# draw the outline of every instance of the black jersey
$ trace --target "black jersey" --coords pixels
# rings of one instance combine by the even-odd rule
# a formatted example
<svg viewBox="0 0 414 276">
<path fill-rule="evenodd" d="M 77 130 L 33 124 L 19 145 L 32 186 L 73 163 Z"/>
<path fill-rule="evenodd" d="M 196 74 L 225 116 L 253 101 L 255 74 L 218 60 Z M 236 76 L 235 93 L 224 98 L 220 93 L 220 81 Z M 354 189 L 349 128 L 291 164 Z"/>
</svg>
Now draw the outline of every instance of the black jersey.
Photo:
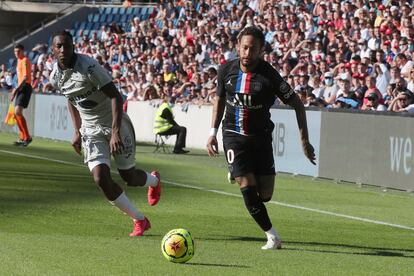
<svg viewBox="0 0 414 276">
<path fill-rule="evenodd" d="M 246 73 L 242 72 L 240 68 L 239 59 L 235 59 L 221 66 L 218 71 L 218 79 L 217 95 L 220 97 L 226 97 L 226 108 L 225 117 L 223 121 L 223 127 L 224 131 L 228 131 L 247 136 L 261 134 L 272 131 L 274 126 L 270 118 L 270 108 L 273 104 L 277 95 L 285 104 L 289 101 L 295 93 L 290 86 L 270 64 L 261 59 L 252 72 Z"/>
</svg>

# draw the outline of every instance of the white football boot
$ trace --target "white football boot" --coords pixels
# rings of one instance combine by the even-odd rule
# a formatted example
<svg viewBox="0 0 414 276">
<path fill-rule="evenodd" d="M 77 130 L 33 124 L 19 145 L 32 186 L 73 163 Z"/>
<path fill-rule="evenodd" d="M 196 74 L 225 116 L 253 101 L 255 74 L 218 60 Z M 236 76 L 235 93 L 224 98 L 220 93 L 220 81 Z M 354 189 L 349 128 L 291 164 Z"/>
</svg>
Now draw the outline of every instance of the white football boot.
<svg viewBox="0 0 414 276">
<path fill-rule="evenodd" d="M 282 240 L 276 237 L 269 237 L 266 244 L 265 245 L 261 247 L 261 249 L 266 250 L 271 250 L 282 249 Z"/>
</svg>

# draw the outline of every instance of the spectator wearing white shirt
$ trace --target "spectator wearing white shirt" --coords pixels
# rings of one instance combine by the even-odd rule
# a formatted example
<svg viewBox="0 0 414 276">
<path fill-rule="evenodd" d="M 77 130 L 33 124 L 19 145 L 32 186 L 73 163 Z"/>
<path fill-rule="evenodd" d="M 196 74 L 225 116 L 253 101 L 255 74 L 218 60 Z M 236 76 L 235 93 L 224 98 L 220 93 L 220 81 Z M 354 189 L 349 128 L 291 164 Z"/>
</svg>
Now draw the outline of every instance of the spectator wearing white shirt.
<svg viewBox="0 0 414 276">
<path fill-rule="evenodd" d="M 391 78 L 390 73 L 387 66 L 385 65 L 383 57 L 384 57 L 382 50 L 378 50 L 375 55 L 375 60 L 378 62 L 375 62 L 373 66 L 374 70 L 374 74 L 376 77 L 376 86 L 383 96 L 384 98 L 387 94 L 387 87 L 389 83 Z"/>
<path fill-rule="evenodd" d="M 402 53 L 398 53 L 396 57 L 396 63 L 400 70 L 401 76 L 408 80 L 410 72 L 414 65 L 414 63 L 410 60 L 408 60 L 406 55 Z"/>
</svg>

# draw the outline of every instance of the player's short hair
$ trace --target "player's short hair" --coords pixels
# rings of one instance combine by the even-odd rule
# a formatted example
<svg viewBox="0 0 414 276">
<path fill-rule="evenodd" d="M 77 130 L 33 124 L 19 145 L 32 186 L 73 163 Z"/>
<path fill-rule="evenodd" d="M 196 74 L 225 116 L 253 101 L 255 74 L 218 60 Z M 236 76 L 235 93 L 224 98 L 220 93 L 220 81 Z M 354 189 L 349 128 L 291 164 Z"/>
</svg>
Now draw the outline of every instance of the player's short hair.
<svg viewBox="0 0 414 276">
<path fill-rule="evenodd" d="M 63 31 L 59 31 L 53 34 L 52 38 L 52 42 L 53 41 L 55 37 L 60 36 L 64 36 L 70 39 L 70 41 L 74 42 L 73 41 L 73 37 L 70 32 L 69 32 L 66 30 L 61 30 Z"/>
<path fill-rule="evenodd" d="M 238 34 L 237 38 L 239 42 L 240 42 L 243 36 L 245 36 L 250 35 L 259 40 L 261 47 L 264 46 L 265 42 L 265 37 L 262 31 L 257 27 L 253 26 L 249 26 L 245 28 Z"/>
<path fill-rule="evenodd" d="M 14 48 L 17 49 L 24 50 L 24 46 L 20 43 L 16 43 L 18 44 L 15 44 Z"/>
</svg>

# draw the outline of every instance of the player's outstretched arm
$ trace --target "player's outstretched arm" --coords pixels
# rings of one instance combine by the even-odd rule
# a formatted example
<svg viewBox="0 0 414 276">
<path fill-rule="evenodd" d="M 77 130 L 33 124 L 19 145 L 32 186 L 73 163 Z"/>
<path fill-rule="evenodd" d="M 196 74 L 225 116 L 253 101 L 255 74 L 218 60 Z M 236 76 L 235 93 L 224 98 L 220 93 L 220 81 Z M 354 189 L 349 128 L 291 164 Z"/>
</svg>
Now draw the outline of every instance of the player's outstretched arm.
<svg viewBox="0 0 414 276">
<path fill-rule="evenodd" d="M 122 153 L 123 147 L 124 147 L 120 135 L 120 131 L 123 111 L 122 108 L 122 98 L 119 92 L 113 83 L 111 82 L 102 87 L 102 92 L 111 99 L 112 119 L 112 130 L 110 144 L 110 150 L 112 154 L 118 154 Z"/>
<path fill-rule="evenodd" d="M 210 134 L 207 143 L 207 151 L 209 156 L 214 156 L 218 154 L 218 144 L 216 136 L 217 132 L 218 129 L 224 113 L 225 105 L 225 97 L 221 97 L 217 96 L 214 102 L 213 109 L 212 121 Z"/>
<path fill-rule="evenodd" d="M 293 97 L 288 104 L 292 107 L 293 107 L 295 111 L 301 138 L 302 146 L 305 155 L 309 160 L 312 164 L 316 165 L 315 159 L 316 161 L 316 159 L 313 147 L 309 141 L 307 124 L 306 115 L 305 109 L 303 104 L 299 98 L 295 93 Z"/>
<path fill-rule="evenodd" d="M 81 155 L 81 136 L 80 131 L 81 123 L 81 119 L 78 111 L 68 99 L 68 109 L 72 119 L 73 125 L 75 130 L 74 135 L 72 139 L 72 143 L 71 143 L 75 151 L 80 155 Z"/>
</svg>

